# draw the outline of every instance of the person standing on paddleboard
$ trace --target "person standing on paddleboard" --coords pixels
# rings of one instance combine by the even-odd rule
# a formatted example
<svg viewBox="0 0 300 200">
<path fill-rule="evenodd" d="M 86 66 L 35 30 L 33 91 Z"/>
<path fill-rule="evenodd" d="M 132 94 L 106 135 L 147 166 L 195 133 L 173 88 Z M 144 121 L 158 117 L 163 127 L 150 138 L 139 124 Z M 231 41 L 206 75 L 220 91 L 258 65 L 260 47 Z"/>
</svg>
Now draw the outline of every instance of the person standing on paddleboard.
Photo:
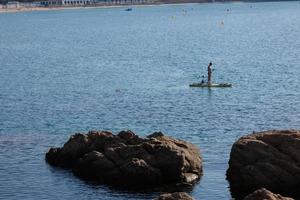
<svg viewBox="0 0 300 200">
<path fill-rule="evenodd" d="M 207 82 L 210 86 L 211 82 L 212 68 L 212 63 L 210 62 L 208 66 L 208 77 Z"/>
</svg>

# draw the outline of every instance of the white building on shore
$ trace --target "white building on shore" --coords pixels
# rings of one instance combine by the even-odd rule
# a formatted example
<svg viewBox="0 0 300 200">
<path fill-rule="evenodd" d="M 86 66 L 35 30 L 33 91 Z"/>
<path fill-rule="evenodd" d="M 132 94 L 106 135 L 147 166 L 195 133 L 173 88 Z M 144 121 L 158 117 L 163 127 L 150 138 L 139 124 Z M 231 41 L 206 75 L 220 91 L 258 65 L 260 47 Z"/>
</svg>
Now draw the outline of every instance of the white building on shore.
<svg viewBox="0 0 300 200">
<path fill-rule="evenodd" d="M 87 6 L 114 5 L 126 5 L 143 4 L 147 4 L 152 3 L 156 0 L 43 0 L 45 1 L 33 2 L 26 2 L 10 1 L 6 4 L 0 4 L 1 7 L 5 9 L 20 9 L 25 8 L 44 7 L 69 7 L 75 6 L 73 7 L 80 6 Z"/>
<path fill-rule="evenodd" d="M 3 8 L 10 9 L 16 9 L 20 7 L 19 2 L 17 1 L 9 1 L 9 3 L 8 1 L 6 5 L 4 5 L 5 7 Z"/>
<path fill-rule="evenodd" d="M 84 5 L 88 5 L 92 4 L 92 0 L 49 0 L 41 2 L 42 5 L 47 6 L 71 6 Z"/>
</svg>

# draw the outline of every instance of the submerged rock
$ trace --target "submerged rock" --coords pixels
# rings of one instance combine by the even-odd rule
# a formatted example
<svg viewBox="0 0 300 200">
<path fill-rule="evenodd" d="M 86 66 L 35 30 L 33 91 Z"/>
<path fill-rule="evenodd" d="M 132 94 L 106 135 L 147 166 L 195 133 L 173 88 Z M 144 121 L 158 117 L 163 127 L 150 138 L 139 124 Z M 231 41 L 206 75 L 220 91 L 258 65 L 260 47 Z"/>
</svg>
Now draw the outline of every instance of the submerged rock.
<svg viewBox="0 0 300 200">
<path fill-rule="evenodd" d="M 275 194 L 269 191 L 264 188 L 257 190 L 250 194 L 246 196 L 243 200 L 294 200 L 293 198 L 285 197 L 282 196 L 278 194 Z"/>
<path fill-rule="evenodd" d="M 176 192 L 174 193 L 168 193 L 160 195 L 159 197 L 154 200 L 194 200 L 191 196 L 184 192 Z"/>
<path fill-rule="evenodd" d="M 146 138 L 141 138 L 130 131 L 121 131 L 117 136 L 107 131 L 92 131 L 86 134 L 82 134 L 78 133 L 74 135 L 60 148 L 51 148 L 46 155 L 46 160 L 49 164 L 66 168 L 71 168 L 75 175 L 88 180 L 92 180 L 101 183 L 135 189 L 154 187 L 168 184 L 187 183 L 193 183 L 199 179 L 202 174 L 202 161 L 199 150 L 196 146 L 190 143 L 168 137 L 159 132 L 150 135 Z"/>
<path fill-rule="evenodd" d="M 255 190 L 263 187 L 277 193 L 284 194 L 290 196 L 299 196 L 300 180 L 300 131 L 294 130 L 274 130 L 272 131 L 268 131 L 255 133 L 242 137 L 236 142 L 234 144 L 231 151 L 229 163 L 229 168 L 227 171 L 227 178 L 230 183 L 231 191 L 233 196 L 242 196 Z"/>
</svg>

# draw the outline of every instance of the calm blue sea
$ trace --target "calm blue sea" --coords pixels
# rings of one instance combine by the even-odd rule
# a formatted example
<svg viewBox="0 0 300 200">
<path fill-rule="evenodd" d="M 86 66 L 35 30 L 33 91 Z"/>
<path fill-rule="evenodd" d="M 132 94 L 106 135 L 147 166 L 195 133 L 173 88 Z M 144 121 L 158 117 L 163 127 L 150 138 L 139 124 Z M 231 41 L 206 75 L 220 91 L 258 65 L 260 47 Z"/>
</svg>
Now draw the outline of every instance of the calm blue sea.
<svg viewBox="0 0 300 200">
<path fill-rule="evenodd" d="M 89 9 L 0 14 L 0 199 L 12 200 L 27 199 L 71 200 L 78 199 L 134 200 L 153 199 L 158 193 L 134 193 L 114 190 L 107 187 L 90 185 L 73 176 L 71 172 L 51 167 L 44 162 L 44 155 L 51 146 L 60 146 L 74 133 L 97 129 L 103 129 L 117 132 L 124 129 L 129 129 L 143 136 L 156 131 L 162 131 L 168 135 L 195 143 L 202 151 L 204 162 L 204 176 L 190 193 L 194 198 L 208 200 L 231 199 L 225 175 L 231 146 L 240 136 L 256 131 L 272 129 L 300 128 L 300 2 L 258 3 L 194 4 L 145 7 L 133 7 L 133 11 L 126 13 L 125 8 Z M 213 81 L 232 83 L 232 88 L 207 89 L 189 88 L 190 83 L 198 81 L 198 77 L 206 74 L 206 67 L 210 61 L 214 63 Z"/>
</svg>

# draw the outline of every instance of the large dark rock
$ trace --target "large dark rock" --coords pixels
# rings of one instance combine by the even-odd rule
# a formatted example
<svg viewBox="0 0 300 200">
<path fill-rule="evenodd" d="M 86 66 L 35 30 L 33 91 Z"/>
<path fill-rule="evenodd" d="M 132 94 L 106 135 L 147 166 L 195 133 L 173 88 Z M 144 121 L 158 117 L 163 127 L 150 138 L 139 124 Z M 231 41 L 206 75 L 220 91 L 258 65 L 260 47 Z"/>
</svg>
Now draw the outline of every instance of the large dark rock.
<svg viewBox="0 0 300 200">
<path fill-rule="evenodd" d="M 191 196 L 184 192 L 176 192 L 172 193 L 168 193 L 162 194 L 157 198 L 154 200 L 194 200 Z"/>
<path fill-rule="evenodd" d="M 243 200 L 294 200 L 293 198 L 285 197 L 282 196 L 278 194 L 275 194 L 269 191 L 264 188 L 257 190 L 250 194 L 246 196 Z"/>
<path fill-rule="evenodd" d="M 274 130 L 272 131 L 268 131 L 255 133 L 242 137 L 236 142 L 234 144 L 231 151 L 229 163 L 229 168 L 227 171 L 227 178 L 230 183 L 231 191 L 233 196 L 240 197 L 253 191 L 263 187 L 274 192 L 290 196 L 299 196 L 300 180 L 300 131 L 292 130 L 281 130 L 283 131 Z"/>
<path fill-rule="evenodd" d="M 46 155 L 46 160 L 49 164 L 66 168 L 71 168 L 76 175 L 88 180 L 91 180 L 106 184 L 136 189 L 153 187 L 170 184 L 185 183 L 193 183 L 199 179 L 202 174 L 202 161 L 198 148 L 193 144 L 165 136 L 161 133 L 155 133 L 145 138 L 141 138 L 130 131 L 123 131 L 116 135 L 106 131 L 92 131 L 87 134 L 74 134 L 62 148 L 51 148 Z"/>
</svg>

